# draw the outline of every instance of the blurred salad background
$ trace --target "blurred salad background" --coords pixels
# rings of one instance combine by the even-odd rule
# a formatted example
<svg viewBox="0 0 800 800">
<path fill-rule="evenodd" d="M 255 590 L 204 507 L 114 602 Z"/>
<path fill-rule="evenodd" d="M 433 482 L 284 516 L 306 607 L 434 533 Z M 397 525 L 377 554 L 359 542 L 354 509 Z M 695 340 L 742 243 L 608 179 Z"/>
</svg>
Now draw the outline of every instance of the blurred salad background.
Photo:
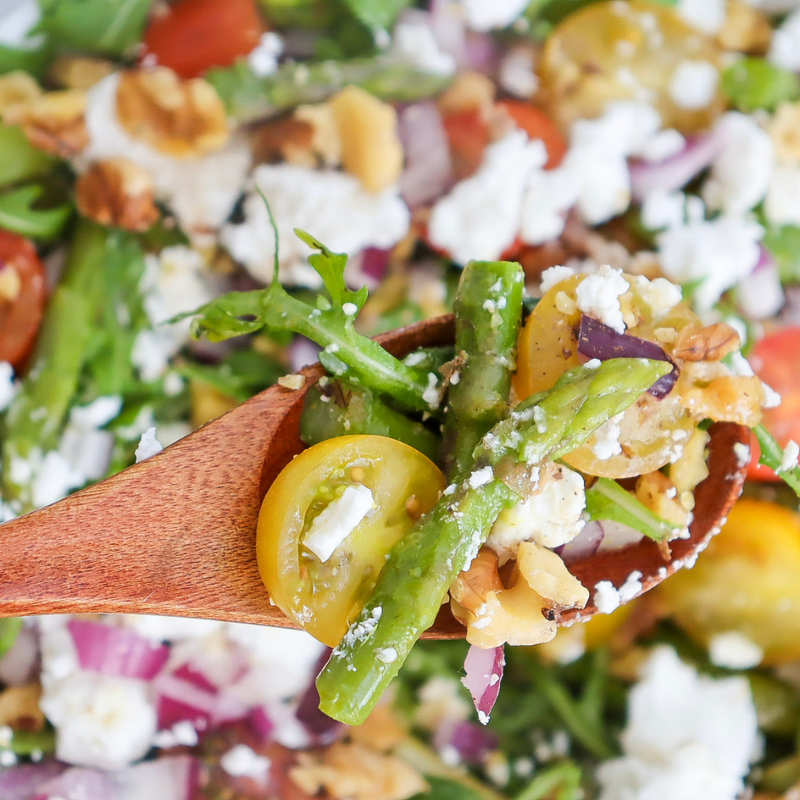
<svg viewBox="0 0 800 800">
<path fill-rule="evenodd" d="M 165 324 L 228 290 L 260 287 L 270 280 L 275 241 L 258 190 L 269 199 L 280 232 L 281 281 L 300 296 L 320 287 L 294 227 L 306 229 L 335 251 L 350 253 L 348 281 L 372 291 L 359 323 L 368 335 L 449 311 L 461 267 L 470 259 L 512 258 L 524 265 L 530 298 L 541 296 L 539 275 L 555 263 L 583 273 L 604 264 L 677 282 L 705 322 L 726 321 L 741 333 L 748 357 L 732 364 L 743 375 L 752 369 L 783 399 L 765 414 L 765 425 L 796 460 L 800 435 L 800 3 L 795 0 L 430 0 L 0 0 L 0 371 L 2 520 L 48 504 L 160 450 L 316 358 L 310 342 L 260 333 L 217 344 L 189 339 L 189 323 Z M 326 657 L 324 647 L 302 632 L 193 620 L 146 617 L 52 617 L 0 620 L 0 799 L 8 800 L 258 800 L 269 798 L 601 800 L 800 798 L 800 518 L 795 497 L 757 462 L 755 445 L 746 495 L 698 564 L 632 604 L 560 633 L 549 645 L 509 651 L 503 690 L 488 727 L 479 725 L 461 680 L 467 644 L 422 642 L 411 655 L 391 695 L 360 728 L 345 728 L 319 713 L 313 678 Z"/>
</svg>

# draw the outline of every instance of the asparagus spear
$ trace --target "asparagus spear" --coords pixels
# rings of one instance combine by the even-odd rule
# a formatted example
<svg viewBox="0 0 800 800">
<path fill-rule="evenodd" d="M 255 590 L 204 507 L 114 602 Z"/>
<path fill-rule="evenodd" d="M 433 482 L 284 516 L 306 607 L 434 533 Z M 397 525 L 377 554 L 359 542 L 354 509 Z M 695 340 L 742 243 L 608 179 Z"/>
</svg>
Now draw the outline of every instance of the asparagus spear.
<svg viewBox="0 0 800 800">
<path fill-rule="evenodd" d="M 411 102 L 433 96 L 449 83 L 450 77 L 430 73 L 414 65 L 386 56 L 319 62 L 285 63 L 271 76 L 259 77 L 252 73 L 246 62 L 242 61 L 229 68 L 210 70 L 205 77 L 216 89 L 226 106 L 229 114 L 239 123 L 247 123 L 273 116 L 298 105 L 323 102 L 345 86 L 358 85 L 383 100 L 394 102 Z"/>
<path fill-rule="evenodd" d="M 451 379 L 444 430 L 445 470 L 451 476 L 461 476 L 471 465 L 473 452 L 481 437 L 495 424 L 507 415 L 509 394 L 517 341 L 521 321 L 524 274 L 519 263 L 501 261 L 497 262 L 471 261 L 462 273 L 455 301 L 456 325 L 456 362 L 458 366 Z"/>
<path fill-rule="evenodd" d="M 434 461 L 439 459 L 440 437 L 420 422 L 411 419 L 392 408 L 369 390 L 342 379 L 336 379 L 311 388 L 306 397 L 300 423 L 300 438 L 309 445 L 340 436 L 358 434 L 371 434 L 384 436 L 398 440 L 412 446 Z"/>
<path fill-rule="evenodd" d="M 580 444 L 603 422 L 629 407 L 638 397 L 671 367 L 668 363 L 641 359 L 617 359 L 604 362 L 595 371 L 581 366 L 565 374 L 549 392 L 529 399 L 488 433 L 476 450 L 475 469 L 457 484 L 450 486 L 437 504 L 391 550 L 372 595 L 331 656 L 317 681 L 322 711 L 347 724 L 361 724 L 399 670 L 415 642 L 432 623 L 452 581 L 473 560 L 499 513 L 519 502 L 520 496 L 500 478 L 520 462 L 530 467 L 548 458 L 559 458 Z"/>
</svg>

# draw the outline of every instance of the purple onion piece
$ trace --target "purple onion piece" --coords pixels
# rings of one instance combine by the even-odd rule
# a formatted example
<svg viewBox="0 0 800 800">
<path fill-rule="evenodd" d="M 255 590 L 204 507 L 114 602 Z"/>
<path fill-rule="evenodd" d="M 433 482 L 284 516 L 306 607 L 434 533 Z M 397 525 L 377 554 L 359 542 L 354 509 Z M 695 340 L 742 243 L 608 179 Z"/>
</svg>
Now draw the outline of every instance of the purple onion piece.
<svg viewBox="0 0 800 800">
<path fill-rule="evenodd" d="M 406 165 L 400 178 L 399 185 L 402 197 L 412 209 L 433 202 L 448 190 L 453 180 L 453 168 L 449 142 L 441 115 L 435 103 L 429 101 L 411 105 L 402 110 L 399 116 L 398 129 L 405 155 Z M 368 272 L 366 263 L 362 270 Z"/>
<path fill-rule="evenodd" d="M 35 797 L 41 787 L 54 780 L 65 771 L 66 766 L 51 759 L 37 764 L 27 764 L 0 769 L 0 796 L 5 800 L 30 800 Z"/>
<path fill-rule="evenodd" d="M 622 523 L 610 520 L 603 520 L 597 523 L 602 526 L 604 535 L 597 552 L 605 552 L 613 550 L 620 550 L 639 542 L 644 538 L 644 534 L 637 530 Z"/>
<path fill-rule="evenodd" d="M 602 524 L 596 521 L 589 521 L 576 537 L 556 550 L 566 565 L 568 564 L 585 559 L 595 554 L 601 546 L 605 533 Z"/>
<path fill-rule="evenodd" d="M 330 658 L 331 649 L 327 647 L 320 657 L 314 670 L 314 677 L 300 697 L 295 713 L 296 718 L 303 725 L 313 744 L 318 745 L 324 745 L 333 742 L 344 731 L 344 726 L 320 710 L 320 699 L 316 684 L 316 677 Z"/>
<path fill-rule="evenodd" d="M 21 686 L 31 681 L 37 669 L 39 656 L 39 647 L 37 634 L 31 625 L 25 625 L 12 646 L 0 660 L 0 682 L 9 686 Z M 0 797 L 4 797 L 1 792 Z"/>
<path fill-rule="evenodd" d="M 461 761 L 467 764 L 476 765 L 482 764 L 486 756 L 498 748 L 498 738 L 493 732 L 481 726 L 471 722 L 460 720 L 446 720 L 439 726 L 434 741 L 434 745 L 440 752 L 443 748 L 452 747 L 458 754 Z"/>
<path fill-rule="evenodd" d="M 596 358 L 602 361 L 615 358 L 644 358 L 669 362 L 673 365 L 672 371 L 658 380 L 648 389 L 648 393 L 659 399 L 667 396 L 674 386 L 679 376 L 679 370 L 672 360 L 658 344 L 627 334 L 619 333 L 612 328 L 593 318 L 583 314 L 581 318 L 578 339 L 578 352 L 590 359 Z"/>
<path fill-rule="evenodd" d="M 250 727 L 254 733 L 262 742 L 266 742 L 270 740 L 275 727 L 275 725 L 267 710 L 262 704 L 251 709 L 248 715 L 248 722 Z"/>
<path fill-rule="evenodd" d="M 463 685 L 467 688 L 471 695 L 481 724 L 486 725 L 489 720 L 489 716 L 498 696 L 505 663 L 504 645 L 491 649 L 482 649 L 472 644 L 466 657 L 464 667 L 466 674 L 461 680 Z"/>
</svg>

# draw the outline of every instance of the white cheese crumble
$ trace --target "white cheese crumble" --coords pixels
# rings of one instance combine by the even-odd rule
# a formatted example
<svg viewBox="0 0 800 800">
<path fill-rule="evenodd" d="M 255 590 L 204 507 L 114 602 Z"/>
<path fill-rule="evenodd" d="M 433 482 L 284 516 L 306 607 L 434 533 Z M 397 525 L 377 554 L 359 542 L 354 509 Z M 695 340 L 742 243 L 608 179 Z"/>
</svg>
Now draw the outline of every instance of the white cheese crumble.
<svg viewBox="0 0 800 800">
<path fill-rule="evenodd" d="M 37 46 L 42 40 L 41 35 L 33 37 L 29 36 L 41 17 L 41 8 L 37 0 L 7 0 L 0 5 L 0 44 L 12 48 L 31 49 Z"/>
<path fill-rule="evenodd" d="M 142 435 L 139 443 L 136 448 L 135 455 L 136 463 L 139 463 L 162 451 L 163 447 L 156 437 L 156 427 L 149 427 Z"/>
<path fill-rule="evenodd" d="M 501 512 L 493 526 L 486 543 L 497 553 L 501 564 L 515 557 L 521 542 L 532 541 L 543 547 L 553 548 L 563 545 L 575 538 L 585 525 L 582 515 L 586 504 L 584 481 L 580 474 L 563 466 L 557 466 L 550 472 L 546 472 L 536 492 L 510 509 Z"/>
<path fill-rule="evenodd" d="M 682 299 L 682 292 L 681 288 L 664 278 L 657 278 L 650 280 L 644 276 L 637 276 L 634 280 L 636 291 L 649 308 L 655 319 L 664 318 Z"/>
<path fill-rule="evenodd" d="M 394 28 L 390 54 L 395 58 L 400 61 L 412 64 L 421 70 L 436 75 L 450 76 L 455 72 L 457 66 L 455 58 L 450 54 L 442 51 L 430 26 L 425 18 L 420 18 L 413 14 L 402 15 Z"/>
<path fill-rule="evenodd" d="M 11 364 L 6 361 L 0 361 L 0 412 L 7 409 L 16 394 L 18 390 L 18 386 L 14 381 L 14 370 Z"/>
<path fill-rule="evenodd" d="M 622 314 L 619 298 L 628 291 L 630 287 L 622 274 L 622 270 L 616 270 L 607 265 L 603 265 L 597 272 L 589 275 L 578 286 L 576 291 L 578 308 L 584 313 L 600 321 L 620 333 L 625 332 L 625 325 Z"/>
<path fill-rule="evenodd" d="M 726 0 L 679 0 L 676 11 L 690 25 L 706 34 L 713 35 L 719 32 L 723 25 L 727 14 L 727 7 Z"/>
<path fill-rule="evenodd" d="M 473 471 L 469 476 L 468 483 L 471 488 L 476 489 L 491 482 L 494 478 L 493 468 L 488 465 L 484 467 Z"/>
<path fill-rule="evenodd" d="M 612 457 L 622 453 L 622 449 L 619 439 L 621 431 L 619 424 L 622 418 L 622 413 L 611 418 L 596 429 L 589 441 L 592 452 L 599 460 L 607 460 Z"/>
<path fill-rule="evenodd" d="M 375 507 L 373 495 L 370 489 L 362 484 L 354 486 L 348 486 L 340 496 L 328 504 L 318 516 L 314 519 L 310 528 L 302 539 L 303 546 L 315 555 L 323 563 L 327 561 L 335 551 L 358 526 L 371 510 Z"/>
<path fill-rule="evenodd" d="M 719 74 L 716 67 L 708 61 L 684 59 L 679 63 L 673 73 L 669 86 L 670 97 L 681 108 L 692 110 L 702 109 L 709 105 L 714 98 L 719 80 Z"/>
<path fill-rule="evenodd" d="M 153 746 L 161 748 L 170 748 L 178 746 L 183 746 L 192 747 L 198 744 L 199 738 L 197 731 L 190 721 L 185 720 L 175 724 L 171 728 L 163 730 L 157 732 L 153 738 Z"/>
<path fill-rule="evenodd" d="M 763 657 L 763 651 L 759 645 L 737 631 L 731 631 L 715 635 L 709 643 L 709 656 L 712 663 L 720 667 L 737 670 L 754 668 L 760 664 Z"/>
<path fill-rule="evenodd" d="M 773 144 L 769 136 L 752 117 L 736 112 L 730 112 L 720 117 L 715 126 L 723 143 L 720 151 L 712 163 L 710 175 L 703 187 L 702 196 L 709 208 L 731 214 L 742 214 L 754 208 L 764 197 L 768 189 L 775 159 Z"/>
<path fill-rule="evenodd" d="M 259 782 L 266 782 L 271 765 L 270 759 L 257 753 L 245 744 L 237 744 L 220 757 L 220 765 L 227 774 L 236 777 L 247 777 Z"/>
<path fill-rule="evenodd" d="M 504 28 L 512 24 L 522 13 L 528 5 L 529 0 L 459 0 L 464 12 L 467 25 L 474 30 L 483 32 L 499 28 Z"/>
<path fill-rule="evenodd" d="M 597 583 L 594 590 L 594 603 L 600 613 L 610 614 L 619 607 L 621 603 L 620 594 L 610 581 L 605 580 Z"/>
<path fill-rule="evenodd" d="M 578 201 L 580 194 L 580 181 L 574 174 L 572 164 L 550 170 L 540 169 L 532 171 L 527 183 L 521 210 L 521 237 L 527 244 L 538 245 L 557 238 L 563 231 L 569 209 Z"/>
<path fill-rule="evenodd" d="M 539 85 L 538 78 L 534 70 L 534 63 L 533 54 L 528 47 L 513 47 L 502 56 L 498 71 L 498 80 L 501 87 L 510 94 L 518 98 L 527 99 L 533 96 L 537 90 Z"/>
<path fill-rule="evenodd" d="M 800 225 L 800 165 L 783 163 L 776 166 L 772 173 L 764 204 L 764 211 L 769 222 L 775 225 Z"/>
<path fill-rule="evenodd" d="M 790 440 L 785 447 L 782 461 L 777 470 L 777 472 L 787 471 L 797 466 L 798 466 L 798 460 L 800 457 L 800 447 L 795 441 Z"/>
<path fill-rule="evenodd" d="M 547 160 L 547 152 L 541 140 L 530 141 L 522 130 L 514 130 L 503 138 L 489 145 L 486 150 L 482 164 L 474 175 L 460 182 L 433 206 L 428 228 L 428 237 L 434 246 L 447 251 L 454 261 L 464 265 L 471 259 L 497 259 L 513 243 L 518 233 L 524 193 L 528 179 L 533 170 L 543 167 Z"/>
<path fill-rule="evenodd" d="M 265 77 L 274 73 L 278 67 L 278 59 L 283 54 L 284 46 L 282 37 L 274 31 L 268 31 L 262 34 L 257 45 L 247 56 L 247 63 L 253 73 L 259 77 Z"/>
<path fill-rule="evenodd" d="M 744 678 L 736 677 L 715 680 L 698 674 L 693 667 L 680 661 L 673 649 L 661 647 L 655 650 L 644 667 L 642 679 L 630 692 L 627 724 L 622 736 L 623 756 L 601 765 L 597 773 L 601 787 L 600 800 L 684 800 L 689 797 L 702 797 L 708 800 L 733 800 L 744 791 L 743 780 L 756 747 L 758 732 L 757 717 L 748 682 Z"/>
<path fill-rule="evenodd" d="M 571 277 L 576 273 L 569 267 L 560 265 L 555 265 L 545 270 L 541 275 L 541 290 L 543 294 L 547 293 L 549 290 L 559 283 Z"/>
<path fill-rule="evenodd" d="M 252 184 L 258 186 L 270 203 L 280 238 L 281 283 L 315 287 L 320 285 L 320 277 L 305 261 L 312 250 L 293 233 L 295 228 L 310 230 L 333 251 L 354 255 L 369 247 L 388 249 L 397 243 L 408 231 L 411 214 L 394 186 L 378 194 L 365 191 L 357 179 L 348 174 L 332 170 L 317 170 L 285 163 L 260 165 L 254 169 Z M 272 280 L 275 240 L 263 199 L 252 187 L 244 202 L 245 222 L 223 226 L 220 239 L 232 256 L 258 280 L 268 283 Z"/>
<path fill-rule="evenodd" d="M 438 387 L 438 376 L 434 373 L 428 373 L 428 384 L 422 396 L 423 399 L 428 405 L 431 410 L 438 409 L 441 399 Z"/>
<path fill-rule="evenodd" d="M 749 445 L 741 442 L 736 442 L 733 447 L 737 460 L 737 467 L 741 468 L 747 465 L 751 459 L 751 449 Z"/>
<path fill-rule="evenodd" d="M 659 162 L 679 153 L 686 147 L 686 140 L 682 134 L 678 131 L 670 128 L 662 130 L 654 134 L 643 146 L 640 150 L 638 155 L 647 162 Z"/>
<path fill-rule="evenodd" d="M 793 72 L 800 71 L 800 9 L 793 11 L 773 32 L 767 59 L 776 66 Z"/>
</svg>

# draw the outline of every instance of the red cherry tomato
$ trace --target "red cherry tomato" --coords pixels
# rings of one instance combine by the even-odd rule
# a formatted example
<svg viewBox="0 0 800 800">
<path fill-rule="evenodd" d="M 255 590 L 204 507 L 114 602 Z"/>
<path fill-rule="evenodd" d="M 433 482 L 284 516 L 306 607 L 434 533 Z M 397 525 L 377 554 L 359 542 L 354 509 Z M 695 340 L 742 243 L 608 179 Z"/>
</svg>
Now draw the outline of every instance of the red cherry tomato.
<svg viewBox="0 0 800 800">
<path fill-rule="evenodd" d="M 791 440 L 800 441 L 800 325 L 785 328 L 765 337 L 757 343 L 750 358 L 754 371 L 762 380 L 781 395 L 782 401 L 777 408 L 765 409 L 763 424 L 783 447 Z M 773 470 L 758 465 L 760 450 L 753 436 L 752 457 L 748 472 L 750 478 L 756 480 L 777 480 Z"/>
<path fill-rule="evenodd" d="M 264 27 L 257 10 L 254 0 L 178 0 L 163 14 L 154 16 L 145 33 L 143 57 L 154 56 L 158 63 L 173 70 L 181 77 L 187 79 L 201 75 L 210 68 L 229 66 L 238 58 L 247 55 L 258 43 Z"/>
<path fill-rule="evenodd" d="M 564 138 L 552 120 L 540 109 L 527 102 L 516 100 L 500 100 L 497 104 L 505 109 L 520 129 L 524 130 L 531 139 L 542 139 L 548 154 L 547 169 L 552 169 L 560 165 L 567 151 L 567 144 Z"/>
<path fill-rule="evenodd" d="M 0 361 L 8 361 L 17 369 L 23 363 L 33 347 L 42 318 L 46 292 L 44 269 L 33 244 L 26 238 L 0 229 L 0 284 L 4 291 L 0 293 Z M 9 273 L 2 275 L 8 270 L 16 274 Z"/>
</svg>

